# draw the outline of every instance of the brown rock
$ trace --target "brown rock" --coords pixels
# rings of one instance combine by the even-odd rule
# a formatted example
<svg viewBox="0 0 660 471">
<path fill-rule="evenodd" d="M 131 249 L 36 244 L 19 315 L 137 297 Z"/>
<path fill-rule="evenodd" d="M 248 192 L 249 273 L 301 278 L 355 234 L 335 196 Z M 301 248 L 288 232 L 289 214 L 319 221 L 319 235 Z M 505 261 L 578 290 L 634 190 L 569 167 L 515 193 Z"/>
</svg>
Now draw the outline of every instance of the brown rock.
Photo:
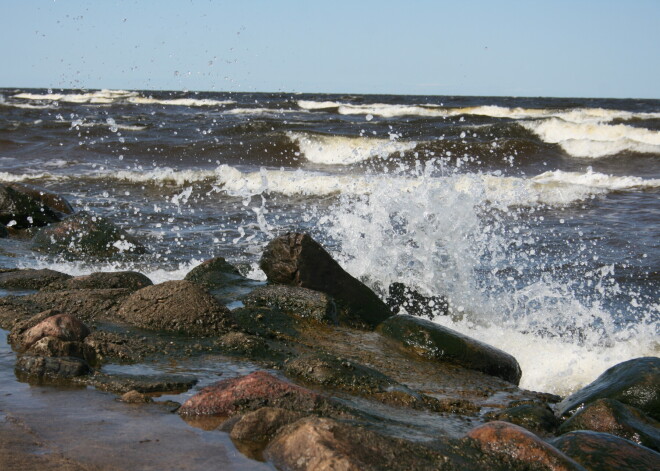
<svg viewBox="0 0 660 471">
<path fill-rule="evenodd" d="M 660 452 L 660 423 L 643 414 L 640 410 L 611 399 L 600 399 L 588 404 L 585 408 L 578 411 L 559 428 L 560 434 L 578 430 L 588 430 L 612 434 L 629 440 Z"/>
<path fill-rule="evenodd" d="M 55 337 L 48 336 L 42 338 L 33 344 L 26 352 L 28 355 L 50 357 L 73 357 L 83 359 L 90 363 L 95 363 L 95 352 L 91 347 L 82 342 L 70 341 L 64 341 Z"/>
<path fill-rule="evenodd" d="M 87 275 L 81 276 L 54 281 L 43 288 L 44 291 L 76 290 L 109 289 L 125 289 L 133 292 L 145 287 L 153 285 L 152 281 L 147 277 L 140 273 L 132 271 L 121 271 L 119 272 L 98 272 Z"/>
<path fill-rule="evenodd" d="M 119 317 L 136 326 L 149 329 L 170 331 L 203 336 L 214 335 L 227 332 L 233 326 L 228 309 L 217 302 L 211 295 L 195 284 L 187 281 L 171 281 L 144 288 L 135 292 L 122 303 L 118 312 Z"/>
<path fill-rule="evenodd" d="M 70 203 L 62 196 L 52 192 L 43 188 L 17 183 L 9 183 L 7 186 L 34 199 L 44 206 L 63 214 L 73 214 L 74 210 Z"/>
<path fill-rule="evenodd" d="M 511 408 L 487 414 L 487 418 L 502 421 L 509 422 L 523 427 L 538 435 L 547 435 L 554 432 L 559 425 L 559 421 L 555 416 L 551 409 L 546 405 L 536 404 L 523 404 Z"/>
<path fill-rule="evenodd" d="M 130 291 L 125 289 L 88 289 L 90 290 L 43 291 L 24 297 L 24 301 L 32 303 L 41 310 L 52 309 L 71 314 L 86 322 L 102 319 L 113 320 L 117 319 L 116 313 L 121 302 L 130 295 Z"/>
<path fill-rule="evenodd" d="M 647 471 L 660 469 L 660 454 L 648 448 L 636 444 L 632 442 L 610 434 L 588 431 L 574 431 L 563 435 L 552 442 L 557 448 L 590 471 Z"/>
<path fill-rule="evenodd" d="M 59 213 L 20 189 L 12 188 L 10 185 L 0 184 L 0 223 L 11 226 L 18 229 L 22 229 L 37 226 L 41 226 L 59 221 L 61 217 Z"/>
<path fill-rule="evenodd" d="M 84 360 L 78 358 L 68 357 L 44 357 L 28 355 L 21 355 L 16 362 L 16 370 L 32 377 L 41 378 L 47 377 L 52 378 L 71 378 L 85 375 L 90 372 L 90 368 Z"/>
<path fill-rule="evenodd" d="M 182 405 L 179 411 L 180 415 L 207 415 L 230 416 L 240 412 L 254 410 L 265 406 L 282 408 L 295 411 L 318 412 L 328 411 L 336 407 L 328 399 L 312 391 L 279 379 L 265 371 L 258 371 L 245 376 L 220 381 L 201 390 Z"/>
<path fill-rule="evenodd" d="M 500 421 L 494 421 L 472 429 L 467 435 L 481 451 L 496 458 L 505 463 L 510 463 L 512 468 L 517 469 L 521 467 L 527 467 L 527 469 L 535 469 L 553 471 L 569 471 L 584 470 L 583 467 L 557 449 L 543 441 L 532 433 L 519 426 Z"/>
<path fill-rule="evenodd" d="M 0 273 L 0 288 L 14 290 L 38 290 L 54 282 L 64 280 L 72 277 L 63 273 L 48 269 L 17 269 Z"/>
<path fill-rule="evenodd" d="M 278 309 L 285 314 L 305 319 L 309 319 L 326 324 L 337 324 L 337 311 L 335 303 L 331 297 L 324 293 L 305 288 L 283 285 L 268 285 L 254 289 L 250 294 L 243 298 L 243 302 L 246 306 L 255 307 L 261 306 Z"/>
<path fill-rule="evenodd" d="M 326 293 L 333 297 L 340 305 L 340 321 L 349 324 L 374 327 L 384 320 L 393 315 L 385 303 L 369 288 L 346 272 L 322 247 L 307 234 L 288 233 L 273 240 L 266 246 L 259 264 L 271 283 L 298 286 Z"/>
<path fill-rule="evenodd" d="M 61 340 L 70 342 L 74 341 L 78 342 L 82 342 L 87 335 L 89 335 L 90 331 L 87 326 L 75 317 L 68 314 L 58 314 L 47 318 L 25 332 L 22 337 L 22 348 L 27 349 L 44 337 L 54 337 Z"/>
<path fill-rule="evenodd" d="M 435 470 L 450 469 L 442 455 L 424 447 L 403 440 L 386 437 L 365 429 L 344 424 L 327 418 L 306 417 L 282 429 L 265 450 L 264 456 L 278 468 L 295 471 L 314 471 L 337 470 L 347 471 L 396 470 L 408 471 L 413 470 Z"/>
<path fill-rule="evenodd" d="M 230 437 L 234 440 L 246 442 L 265 442 L 271 439 L 281 428 L 302 418 L 305 413 L 273 407 L 264 407 L 247 413 L 241 416 L 233 424 L 230 431 Z"/>
<path fill-rule="evenodd" d="M 120 397 L 120 401 L 128 403 L 137 404 L 142 403 L 150 403 L 154 400 L 149 396 L 136 390 L 132 390 L 125 393 Z"/>
</svg>

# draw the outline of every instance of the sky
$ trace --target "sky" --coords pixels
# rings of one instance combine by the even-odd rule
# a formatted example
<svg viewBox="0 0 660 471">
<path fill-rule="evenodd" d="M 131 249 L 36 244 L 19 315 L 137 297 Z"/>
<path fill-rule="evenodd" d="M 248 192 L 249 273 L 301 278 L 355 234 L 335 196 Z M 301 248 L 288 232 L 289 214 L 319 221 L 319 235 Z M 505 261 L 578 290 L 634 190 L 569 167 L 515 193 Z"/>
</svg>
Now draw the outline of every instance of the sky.
<svg viewBox="0 0 660 471">
<path fill-rule="evenodd" d="M 89 0 L 0 0 L 0 36 L 4 66 L 0 67 L 0 87 L 147 89 L 165 90 L 303 92 L 446 95 L 660 98 L 660 0 L 495 1 L 491 0 L 434 1 L 344 0 L 236 0 L 228 1 L 198 0 Z"/>
</svg>

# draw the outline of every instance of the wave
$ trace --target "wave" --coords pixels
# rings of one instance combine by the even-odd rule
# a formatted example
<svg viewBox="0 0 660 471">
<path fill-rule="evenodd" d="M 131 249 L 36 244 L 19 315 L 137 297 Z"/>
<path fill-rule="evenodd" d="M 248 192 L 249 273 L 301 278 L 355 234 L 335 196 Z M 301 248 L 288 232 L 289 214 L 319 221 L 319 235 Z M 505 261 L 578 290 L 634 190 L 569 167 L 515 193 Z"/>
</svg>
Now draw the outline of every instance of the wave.
<svg viewBox="0 0 660 471">
<path fill-rule="evenodd" d="M 288 132 L 287 136 L 293 143 L 297 144 L 305 158 L 311 162 L 320 164 L 337 165 L 348 165 L 358 163 L 375 157 L 386 159 L 392 154 L 411 151 L 417 146 L 417 142 L 358 137 L 331 136 L 316 134 Z"/>
<path fill-rule="evenodd" d="M 224 114 L 240 115 L 244 114 L 249 115 L 259 114 L 268 115 L 278 115 L 288 113 L 300 113 L 300 110 L 281 109 L 265 108 L 236 108 L 225 111 Z"/>
<path fill-rule="evenodd" d="M 152 105 L 156 104 L 168 106 L 206 107 L 215 106 L 223 106 L 237 103 L 232 100 L 195 99 L 191 98 L 160 99 L 149 97 L 132 96 L 127 99 L 129 103 L 141 105 Z"/>
<path fill-rule="evenodd" d="M 147 126 L 133 125 L 121 124 L 117 123 L 113 118 L 107 118 L 105 122 L 88 122 L 83 119 L 76 120 L 70 121 L 70 127 L 76 129 L 81 127 L 85 128 L 104 127 L 108 127 L 113 132 L 117 132 L 118 130 L 135 131 L 141 131 L 147 129 Z"/>
<path fill-rule="evenodd" d="M 434 117 L 452 117 L 464 115 L 470 115 L 497 118 L 503 118 L 519 120 L 549 118 L 558 118 L 568 122 L 579 123 L 591 123 L 608 122 L 616 120 L 649 119 L 660 119 L 660 113 L 635 113 L 627 111 L 598 108 L 577 108 L 565 110 L 540 109 L 516 107 L 512 108 L 492 105 L 469 107 L 445 107 L 433 104 L 416 105 L 384 104 L 380 103 L 355 105 L 347 103 L 326 101 L 320 102 L 305 100 L 300 100 L 296 102 L 301 109 L 317 111 L 322 110 L 337 110 L 338 114 L 349 115 L 369 115 L 387 118 L 407 116 Z"/>
<path fill-rule="evenodd" d="M 549 171 L 534 177 L 531 180 L 536 183 L 547 185 L 577 185 L 614 191 L 642 189 L 651 189 L 660 188 L 660 179 L 645 179 L 633 176 L 613 176 L 596 172 L 589 169 L 586 173 L 574 172 L 566 172 L 559 170 Z"/>
<path fill-rule="evenodd" d="M 152 105 L 157 104 L 171 106 L 205 107 L 212 106 L 222 106 L 236 103 L 232 100 L 195 99 L 191 98 L 157 99 L 157 98 L 140 96 L 139 92 L 122 90 L 101 90 L 87 93 L 49 93 L 45 94 L 25 93 L 20 93 L 12 96 L 12 99 L 25 100 L 44 102 L 58 102 L 84 104 L 101 104 L 128 103 L 140 105 Z M 12 106 L 27 108 L 52 106 L 43 104 L 33 105 L 25 103 L 8 103 Z"/>
<path fill-rule="evenodd" d="M 621 124 L 616 125 L 585 123 L 577 124 L 553 118 L 546 120 L 539 120 L 523 122 L 518 122 L 521 126 L 537 135 L 544 142 L 558 145 L 571 156 L 585 158 L 598 158 L 617 154 L 622 152 L 653 153 L 660 154 L 660 132 Z"/>
</svg>

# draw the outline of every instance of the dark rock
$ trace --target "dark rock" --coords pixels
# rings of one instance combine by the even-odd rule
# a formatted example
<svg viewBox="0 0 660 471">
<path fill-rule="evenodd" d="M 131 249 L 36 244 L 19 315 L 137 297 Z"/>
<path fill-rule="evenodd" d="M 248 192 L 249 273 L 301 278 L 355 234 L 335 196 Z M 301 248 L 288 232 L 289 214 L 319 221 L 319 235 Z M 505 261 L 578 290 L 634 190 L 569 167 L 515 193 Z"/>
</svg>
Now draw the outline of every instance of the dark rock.
<svg viewBox="0 0 660 471">
<path fill-rule="evenodd" d="M 408 350 L 427 359 L 452 362 L 467 368 L 474 369 L 493 376 L 499 377 L 518 385 L 522 373 L 519 365 L 514 357 L 500 350 L 485 344 L 452 330 L 429 321 L 406 315 L 396 315 L 383 322 L 378 328 L 378 332 L 398 342 Z"/>
<path fill-rule="evenodd" d="M 262 338 L 240 332 L 231 332 L 222 336 L 218 339 L 217 344 L 223 351 L 255 359 L 272 359 L 277 356 L 276 352 L 273 352 L 267 342 Z"/>
<path fill-rule="evenodd" d="M 660 454 L 648 448 L 636 444 L 632 442 L 610 434 L 588 431 L 573 431 L 553 440 L 552 444 L 564 453 L 569 456 L 590 471 L 647 471 L 660 469 Z"/>
<path fill-rule="evenodd" d="M 312 391 L 279 379 L 270 374 L 263 371 L 258 371 L 245 376 L 220 381 L 202 389 L 194 396 L 188 399 L 179 410 L 180 415 L 205 415 L 230 416 L 241 412 L 255 410 L 265 406 L 283 408 L 288 410 L 301 411 L 309 413 L 330 411 L 336 407 L 329 399 Z"/>
<path fill-rule="evenodd" d="M 299 333 L 298 328 L 301 324 L 296 318 L 286 314 L 276 308 L 264 307 L 243 307 L 232 310 L 230 314 L 233 320 L 239 328 L 253 335 L 268 338 L 277 338 L 284 339 L 297 338 Z"/>
<path fill-rule="evenodd" d="M 118 315 L 127 322 L 142 328 L 170 331 L 202 336 L 216 335 L 220 333 L 225 333 L 233 327 L 228 309 L 220 304 L 209 294 L 198 286 L 188 281 L 170 281 L 147 287 L 133 293 L 121 304 Z"/>
<path fill-rule="evenodd" d="M 105 218 L 85 212 L 81 212 L 70 216 L 62 221 L 39 230 L 33 239 L 33 249 L 50 253 L 104 258 L 119 254 L 141 254 L 148 253 L 147 249 L 134 237 Z"/>
<path fill-rule="evenodd" d="M 19 229 L 28 228 L 34 226 L 41 226 L 59 221 L 61 218 L 58 213 L 43 203 L 24 192 L 0 183 L 0 223 Z"/>
<path fill-rule="evenodd" d="M 91 290 L 75 290 L 51 292 L 43 291 L 23 297 L 18 303 L 18 308 L 22 307 L 26 302 L 38 311 L 50 309 L 56 310 L 73 315 L 86 322 L 102 319 L 116 320 L 116 313 L 121 302 L 130 295 L 130 291 L 123 289 L 107 289 Z"/>
<path fill-rule="evenodd" d="M 316 353 L 302 355 L 286 363 L 284 371 L 287 375 L 300 379 L 308 383 L 326 386 L 363 394 L 380 392 L 397 385 L 397 383 L 378 371 L 349 360 L 326 354 Z"/>
<path fill-rule="evenodd" d="M 26 355 L 21 355 L 16 362 L 16 369 L 21 372 L 33 377 L 38 378 L 48 377 L 53 378 L 71 378 L 85 375 L 90 372 L 90 368 L 84 360 L 78 358 L 68 357 L 46 357 Z"/>
<path fill-rule="evenodd" d="M 389 285 L 389 295 L 387 299 L 387 304 L 394 314 L 398 314 L 402 307 L 407 314 L 432 319 L 436 316 L 447 315 L 449 307 L 447 298 L 443 296 L 423 296 L 417 291 L 408 287 L 402 283 L 396 282 Z"/>
<path fill-rule="evenodd" d="M 369 288 L 343 270 L 339 264 L 315 241 L 308 234 L 288 233 L 273 240 L 266 247 L 259 264 L 271 283 L 298 286 L 326 293 L 333 297 L 339 304 L 339 321 L 353 325 L 374 327 L 392 315 L 386 304 Z"/>
<path fill-rule="evenodd" d="M 34 356 L 51 357 L 73 357 L 83 359 L 89 364 L 95 363 L 96 359 L 95 351 L 89 346 L 83 342 L 71 341 L 65 341 L 55 337 L 48 336 L 42 338 L 36 342 L 27 349 L 26 354 Z"/>
<path fill-rule="evenodd" d="M 560 434 L 578 430 L 588 430 L 612 434 L 629 440 L 660 452 L 660 422 L 644 415 L 640 410 L 611 399 L 599 399 L 587 405 L 582 409 L 578 410 L 572 417 L 562 424 L 559 430 Z"/>
<path fill-rule="evenodd" d="M 200 285 L 207 289 L 212 289 L 222 287 L 227 284 L 231 284 L 239 280 L 245 280 L 236 267 L 230 264 L 222 257 L 218 257 L 207 260 L 190 271 L 183 279 Z"/>
<path fill-rule="evenodd" d="M 147 277 L 140 273 L 132 271 L 123 271 L 121 272 L 98 272 L 87 275 L 71 278 L 61 279 L 53 282 L 44 287 L 43 291 L 79 290 L 102 289 L 124 289 L 132 291 L 136 291 L 142 288 L 153 285 L 152 281 Z"/>
<path fill-rule="evenodd" d="M 482 452 L 492 456 L 504 463 L 510 465 L 510 469 L 531 469 L 560 471 L 567 470 L 585 470 L 582 466 L 560 451 L 542 440 L 532 433 L 521 427 L 506 422 L 496 421 L 472 429 L 467 435 Z"/>
<path fill-rule="evenodd" d="M 132 390 L 125 393 L 118 399 L 122 402 L 134 404 L 139 404 L 150 403 L 154 400 L 149 396 L 136 390 Z"/>
<path fill-rule="evenodd" d="M 65 280 L 71 278 L 71 276 L 63 273 L 48 269 L 15 269 L 17 270 L 6 271 L 0 274 L 0 288 L 12 290 L 38 290 L 54 282 Z"/>
<path fill-rule="evenodd" d="M 523 427 L 538 435 L 541 435 L 553 433 L 559 425 L 559 421 L 548 406 L 539 404 L 524 404 L 496 412 L 487 414 L 487 419 L 509 422 Z"/>
<path fill-rule="evenodd" d="M 140 393 L 169 393 L 174 392 L 179 393 L 187 391 L 197 383 L 197 379 L 193 376 L 177 375 L 152 375 L 106 374 L 98 373 L 86 379 L 86 383 L 98 389 L 122 394 L 132 391 L 136 391 Z"/>
<path fill-rule="evenodd" d="M 304 413 L 273 407 L 264 407 L 247 413 L 236 418 L 236 420 L 231 420 L 231 426 L 223 424 L 222 430 L 228 432 L 233 440 L 244 442 L 267 442 L 283 427 L 304 417 Z"/>
<path fill-rule="evenodd" d="M 60 340 L 71 342 L 82 342 L 90 332 L 89 328 L 77 318 L 68 314 L 58 314 L 49 317 L 43 320 L 23 333 L 21 345 L 22 349 L 27 349 L 44 337 L 54 337 Z"/>
<path fill-rule="evenodd" d="M 64 215 L 73 214 L 74 210 L 70 203 L 62 196 L 42 188 L 24 184 L 16 183 L 10 183 L 5 186 L 7 186 L 34 199 L 46 207 L 51 209 Z"/>
<path fill-rule="evenodd" d="M 324 293 L 306 288 L 282 285 L 270 285 L 257 288 L 242 299 L 243 303 L 249 307 L 265 307 L 276 308 L 286 314 L 327 324 L 337 324 L 337 310 L 333 299 Z"/>
<path fill-rule="evenodd" d="M 660 420 L 660 358 L 654 357 L 644 357 L 626 361 L 609 368 L 593 382 L 561 401 L 556 408 L 556 413 L 560 415 L 566 415 L 570 414 L 582 406 L 601 398 L 609 398 L 637 408 L 656 420 Z"/>
<path fill-rule="evenodd" d="M 374 470 L 439 470 L 446 469 L 444 456 L 425 447 L 403 440 L 383 436 L 366 429 L 352 426 L 329 419 L 316 417 L 307 417 L 283 428 L 266 448 L 264 456 L 279 469 L 302 471 L 333 470 L 369 471 Z"/>
<path fill-rule="evenodd" d="M 0 223 L 0 238 L 6 238 L 9 236 L 9 232 L 4 224 Z"/>
</svg>

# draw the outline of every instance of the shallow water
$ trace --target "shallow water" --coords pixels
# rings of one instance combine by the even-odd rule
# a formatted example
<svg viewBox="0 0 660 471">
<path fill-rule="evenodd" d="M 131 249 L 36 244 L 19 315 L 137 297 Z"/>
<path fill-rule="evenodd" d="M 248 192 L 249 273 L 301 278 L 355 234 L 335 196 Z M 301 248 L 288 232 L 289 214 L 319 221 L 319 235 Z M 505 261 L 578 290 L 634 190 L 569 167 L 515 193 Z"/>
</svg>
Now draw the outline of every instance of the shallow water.
<svg viewBox="0 0 660 471">
<path fill-rule="evenodd" d="M 401 281 L 427 295 L 447 295 L 453 315 L 434 320 L 513 353 L 523 367 L 522 387 L 565 395 L 592 380 L 607 368 L 632 357 L 658 355 L 660 271 L 660 101 L 575 99 L 311 95 L 2 89 L 0 96 L 0 179 L 40 185 L 64 195 L 76 207 L 109 217 L 145 241 L 153 254 L 130 262 L 98 262 L 42 256 L 32 251 L 28 241 L 0 240 L 0 266 L 48 267 L 72 274 L 128 268 L 142 271 L 156 282 L 182 278 L 192 267 L 212 256 L 222 255 L 254 279 L 264 279 L 257 263 L 263 247 L 273 236 L 290 230 L 311 232 L 349 272 L 385 296 L 390 282 Z"/>
</svg>

